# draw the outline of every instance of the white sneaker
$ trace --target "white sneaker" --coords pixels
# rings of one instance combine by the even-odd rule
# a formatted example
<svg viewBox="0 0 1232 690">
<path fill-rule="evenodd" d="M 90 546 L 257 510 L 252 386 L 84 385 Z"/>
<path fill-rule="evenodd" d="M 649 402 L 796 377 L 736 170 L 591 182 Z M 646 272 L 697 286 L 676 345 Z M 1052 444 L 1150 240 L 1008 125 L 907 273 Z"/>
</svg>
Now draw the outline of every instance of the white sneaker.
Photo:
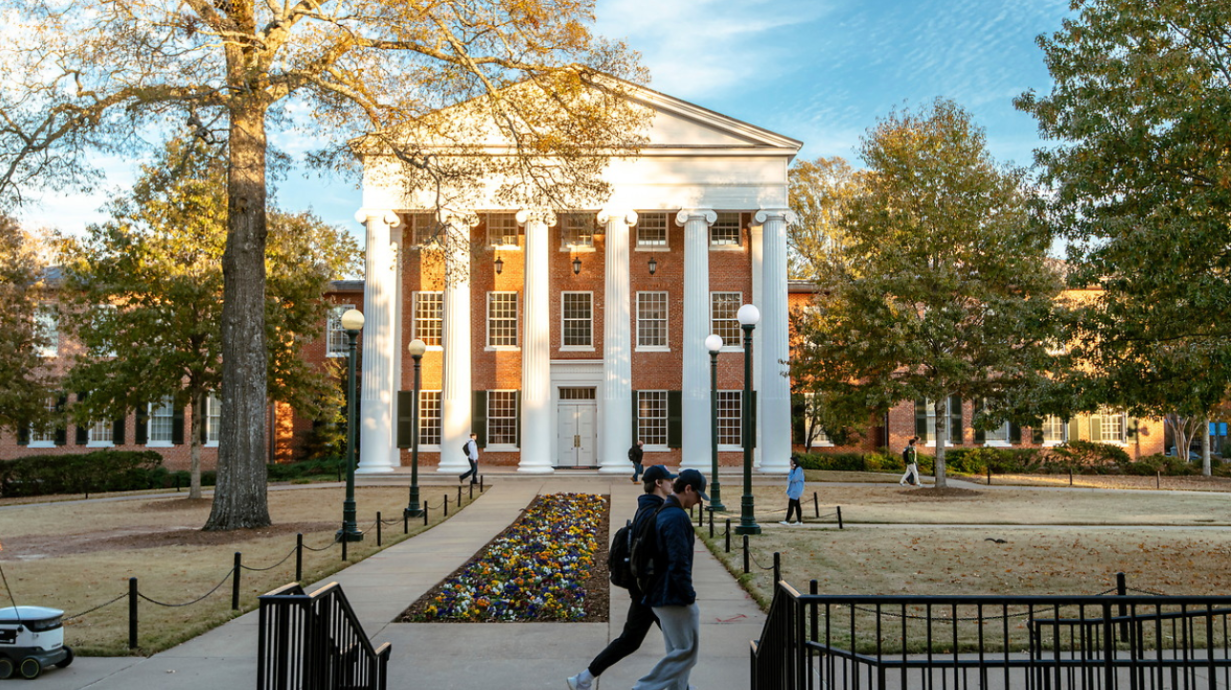
<svg viewBox="0 0 1232 690">
<path fill-rule="evenodd" d="M 784 525 L 790 525 L 793 524 L 787 521 L 780 521 L 779 524 Z"/>
<path fill-rule="evenodd" d="M 582 683 L 577 675 L 565 679 L 570 690 L 588 690 L 592 687 L 591 683 Z"/>
</svg>

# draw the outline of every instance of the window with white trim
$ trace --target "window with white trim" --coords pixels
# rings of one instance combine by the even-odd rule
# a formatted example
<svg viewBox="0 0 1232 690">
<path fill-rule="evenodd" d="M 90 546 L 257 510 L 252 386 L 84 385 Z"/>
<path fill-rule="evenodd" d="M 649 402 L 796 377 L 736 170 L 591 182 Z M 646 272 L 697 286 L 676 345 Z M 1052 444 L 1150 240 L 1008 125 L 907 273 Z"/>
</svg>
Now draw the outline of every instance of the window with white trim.
<svg viewBox="0 0 1232 690">
<path fill-rule="evenodd" d="M 500 445 L 515 446 L 517 442 L 517 391 L 489 391 L 487 398 L 487 444 L 491 446 Z"/>
<path fill-rule="evenodd" d="M 1044 445 L 1058 445 L 1068 440 L 1068 432 L 1067 425 L 1061 417 L 1054 415 L 1048 415 L 1042 421 L 1042 428 L 1041 426 L 1042 440 Z"/>
<path fill-rule="evenodd" d="M 1011 442 L 1011 432 L 1009 421 L 1001 423 L 1001 425 L 992 429 L 985 431 L 985 445 L 1009 445 Z"/>
<path fill-rule="evenodd" d="M 805 433 L 811 435 L 809 446 L 832 446 L 833 444 L 825 430 L 815 420 L 820 411 L 818 407 L 822 404 L 817 401 L 815 392 L 809 391 L 804 392 L 805 404 Z"/>
<path fill-rule="evenodd" d="M 113 445 L 114 421 L 95 421 L 90 426 L 88 432 L 88 446 L 109 446 Z"/>
<path fill-rule="evenodd" d="M 727 347 L 739 346 L 741 342 L 741 328 L 736 316 L 741 305 L 742 293 L 738 292 L 712 292 L 711 297 L 711 332 L 720 336 Z"/>
<path fill-rule="evenodd" d="M 28 447 L 51 447 L 55 446 L 56 429 L 50 425 L 41 431 L 31 425 L 29 432 L 29 440 Z M 48 397 L 45 402 L 45 408 L 49 414 L 54 414 L 57 410 L 57 401 L 55 397 Z"/>
<path fill-rule="evenodd" d="M 740 246 L 740 214 L 736 212 L 718 212 L 716 221 L 710 227 L 710 247 L 731 246 Z"/>
<path fill-rule="evenodd" d="M 566 249 L 577 248 L 593 248 L 593 237 L 597 221 L 596 214 L 584 212 L 569 212 L 562 215 L 560 220 L 562 236 L 562 247 Z"/>
<path fill-rule="evenodd" d="M 517 338 L 518 308 L 516 292 L 487 292 L 487 347 L 516 347 L 518 343 Z"/>
<path fill-rule="evenodd" d="M 354 308 L 354 304 L 338 304 L 330 308 L 327 324 L 327 357 L 347 357 L 349 339 L 341 323 L 341 318 L 344 313 Z"/>
<path fill-rule="evenodd" d="M 638 436 L 646 446 L 666 448 L 668 441 L 668 391 L 637 391 L 638 415 Z"/>
<path fill-rule="evenodd" d="M 1105 443 L 1124 444 L 1126 440 L 1126 418 L 1125 413 L 1116 411 L 1107 407 L 1101 407 L 1092 418 L 1092 441 Z"/>
<path fill-rule="evenodd" d="M 593 348 L 593 329 L 592 296 L 590 292 L 561 292 L 562 347 L 572 347 Z"/>
<path fill-rule="evenodd" d="M 668 348 L 668 293 L 664 291 L 638 292 L 636 300 L 637 326 L 637 347 L 642 348 Z"/>
<path fill-rule="evenodd" d="M 718 443 L 720 447 L 742 447 L 741 438 L 741 405 L 742 391 L 718 391 Z"/>
<path fill-rule="evenodd" d="M 421 445 L 441 445 L 441 426 L 442 392 L 421 390 L 419 403 L 420 425 L 419 440 Z"/>
<path fill-rule="evenodd" d="M 406 220 L 411 230 L 412 242 L 414 246 L 428 246 L 440 244 L 443 233 L 443 226 L 439 222 L 435 213 L 427 212 L 409 213 Z"/>
<path fill-rule="evenodd" d="M 172 398 L 167 397 L 157 402 L 149 404 L 149 414 L 147 424 L 148 438 L 148 445 L 171 445 L 173 438 L 172 430 L 173 426 L 174 407 Z"/>
<path fill-rule="evenodd" d="M 638 222 L 636 228 L 636 247 L 640 249 L 651 249 L 668 248 L 668 214 L 664 212 L 647 212 L 638 214 Z"/>
<path fill-rule="evenodd" d="M 493 247 L 511 249 L 515 249 L 520 246 L 519 227 L 515 213 L 487 213 L 487 220 L 488 244 Z"/>
<path fill-rule="evenodd" d="M 209 394 L 206 399 L 205 424 L 205 443 L 208 445 L 217 445 L 219 441 L 221 410 L 221 400 L 216 394 Z"/>
<path fill-rule="evenodd" d="M 412 339 L 418 339 L 424 342 L 428 347 L 438 347 L 442 345 L 443 322 L 443 292 L 436 291 L 414 292 L 413 311 L 414 309 Z"/>
<path fill-rule="evenodd" d="M 934 401 L 927 398 L 924 402 L 926 413 L 926 422 L 925 435 L 922 440 L 927 444 L 936 445 L 936 414 Z M 951 398 L 945 400 L 943 413 L 945 416 L 946 424 L 950 424 L 951 416 Z M 951 438 L 947 441 L 947 445 L 952 445 L 956 439 Z"/>
<path fill-rule="evenodd" d="M 45 340 L 36 350 L 37 354 L 41 357 L 49 358 L 58 356 L 59 336 L 58 314 L 52 309 L 44 307 L 38 309 L 35 314 L 35 325 L 38 335 Z"/>
</svg>

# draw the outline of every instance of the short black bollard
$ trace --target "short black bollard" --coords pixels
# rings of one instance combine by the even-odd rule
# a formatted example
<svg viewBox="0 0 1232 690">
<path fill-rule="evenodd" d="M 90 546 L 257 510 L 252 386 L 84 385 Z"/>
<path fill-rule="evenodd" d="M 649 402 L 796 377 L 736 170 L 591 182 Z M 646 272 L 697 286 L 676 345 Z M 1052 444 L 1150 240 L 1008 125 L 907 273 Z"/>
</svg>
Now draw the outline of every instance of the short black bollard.
<svg viewBox="0 0 1232 690">
<path fill-rule="evenodd" d="M 405 510 L 403 513 L 403 519 L 404 535 L 409 533 L 409 518 L 408 514 Z"/>
<path fill-rule="evenodd" d="M 342 548 L 341 549 L 341 558 L 344 562 L 348 560 L 348 540 L 344 538 L 341 541 Z"/>
<path fill-rule="evenodd" d="M 699 506 L 697 517 L 697 526 L 699 529 L 703 527 L 704 523 L 704 519 L 705 509 Z"/>
<path fill-rule="evenodd" d="M 303 580 L 303 533 L 297 533 L 296 556 L 296 575 L 295 579 L 297 583 Z"/>
<path fill-rule="evenodd" d="M 839 530 L 843 529 L 843 521 L 842 517 L 841 506 L 836 506 L 836 513 L 838 522 Z"/>
<path fill-rule="evenodd" d="M 818 496 L 817 492 L 814 492 L 814 497 L 815 519 L 820 517 L 819 507 Z"/>
<path fill-rule="evenodd" d="M 475 484 L 471 483 L 467 486 L 469 486 L 469 493 L 468 500 L 473 500 L 474 496 L 474 490 Z"/>
<path fill-rule="evenodd" d="M 1161 472 L 1157 471 L 1157 490 L 1161 488 Z"/>
<path fill-rule="evenodd" d="M 727 518 L 725 522 L 725 553 L 730 553 L 731 547 L 731 519 Z"/>
<path fill-rule="evenodd" d="M 1127 596 L 1127 590 L 1126 577 L 1124 572 L 1118 572 L 1116 575 L 1116 584 L 1117 596 L 1122 597 Z M 1123 639 L 1128 639 L 1129 631 L 1128 622 L 1120 622 L 1120 634 Z M 1118 617 L 1124 619 L 1127 615 L 1127 609 L 1125 604 L 1118 604 Z"/>
<path fill-rule="evenodd" d="M 991 467 L 987 465 L 986 470 L 986 485 L 991 485 Z"/>
<path fill-rule="evenodd" d="M 462 503 L 462 487 L 459 485 L 457 488 L 457 500 L 456 504 L 460 510 Z"/>
<path fill-rule="evenodd" d="M 743 572 L 747 575 L 750 571 L 750 562 L 749 541 L 747 534 L 743 536 Z"/>
<path fill-rule="evenodd" d="M 818 606 L 815 605 L 810 607 L 810 640 L 814 642 L 818 641 L 818 619 L 819 617 Z M 810 581 L 809 594 L 814 596 L 818 594 L 818 581 L 814 579 Z"/>
<path fill-rule="evenodd" d="M 177 493 L 181 491 L 180 481 L 180 477 L 178 473 L 176 474 L 175 475 L 175 488 Z"/>
<path fill-rule="evenodd" d="M 129 582 L 129 649 L 135 649 L 138 647 L 138 579 L 135 577 L 130 577 Z"/>
<path fill-rule="evenodd" d="M 1073 472 L 1072 467 L 1068 468 L 1069 481 L 1069 485 L 1073 487 Z"/>
<path fill-rule="evenodd" d="M 773 569 L 775 586 L 781 579 L 781 567 L 780 552 L 774 552 L 773 557 Z"/>
<path fill-rule="evenodd" d="M 484 480 L 484 476 L 480 474 L 479 481 L 479 486 L 481 494 L 484 492 L 485 488 Z"/>
<path fill-rule="evenodd" d="M 443 498 L 443 516 L 448 516 L 448 509 L 449 505 L 448 500 L 448 495 L 446 494 Z"/>
<path fill-rule="evenodd" d="M 423 521 L 423 525 L 426 527 L 429 523 L 429 517 L 428 504 L 425 500 L 422 507 Z"/>
<path fill-rule="evenodd" d="M 238 610 L 239 606 L 240 590 L 240 584 L 242 565 L 242 556 L 241 552 L 234 552 L 234 564 L 232 594 L 232 610 Z"/>
<path fill-rule="evenodd" d="M 378 548 L 382 546 L 382 518 L 381 513 L 379 510 L 376 514 L 376 530 L 377 534 L 376 536 L 377 544 Z"/>
<path fill-rule="evenodd" d="M 708 527 L 709 525 L 709 538 L 714 539 L 714 511 L 712 508 L 709 512 Z"/>
</svg>

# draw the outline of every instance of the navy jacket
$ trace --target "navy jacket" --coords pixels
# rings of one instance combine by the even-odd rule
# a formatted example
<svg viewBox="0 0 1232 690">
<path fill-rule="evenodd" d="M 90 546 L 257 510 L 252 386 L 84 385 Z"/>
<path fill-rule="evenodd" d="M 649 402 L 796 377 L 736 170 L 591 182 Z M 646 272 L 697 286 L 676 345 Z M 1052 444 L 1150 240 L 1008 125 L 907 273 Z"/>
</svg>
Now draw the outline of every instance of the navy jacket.
<svg viewBox="0 0 1232 690">
<path fill-rule="evenodd" d="M 692 572 L 695 536 L 691 520 L 675 496 L 668 496 L 657 518 L 657 557 L 655 561 L 656 576 L 650 591 L 646 593 L 643 603 L 648 606 L 685 606 L 695 603 L 696 595 L 692 581 Z"/>
<path fill-rule="evenodd" d="M 646 520 L 654 517 L 656 511 L 664 502 L 663 498 L 655 494 L 641 494 L 637 500 L 638 506 L 631 523 L 631 533 L 635 535 L 638 533 L 638 526 Z M 640 603 L 644 596 L 634 581 L 629 590 L 631 597 Z"/>
</svg>

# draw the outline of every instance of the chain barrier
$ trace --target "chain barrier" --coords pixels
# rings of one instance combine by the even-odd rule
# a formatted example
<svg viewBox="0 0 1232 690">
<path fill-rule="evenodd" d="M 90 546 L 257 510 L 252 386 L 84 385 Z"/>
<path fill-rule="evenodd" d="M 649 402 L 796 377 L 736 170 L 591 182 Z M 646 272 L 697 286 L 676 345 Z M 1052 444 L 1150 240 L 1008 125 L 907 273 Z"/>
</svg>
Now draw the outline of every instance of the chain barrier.
<svg viewBox="0 0 1232 690">
<path fill-rule="evenodd" d="M 750 558 L 753 564 L 762 570 L 773 570 L 773 565 L 769 567 L 763 566 L 760 564 L 752 554 L 750 550 Z"/>
<path fill-rule="evenodd" d="M 232 568 L 217 585 L 208 592 L 200 597 L 189 602 L 177 604 L 171 604 L 158 601 L 138 592 L 139 597 L 153 604 L 166 607 L 171 607 L 175 608 L 188 606 L 200 602 L 214 593 L 224 584 L 228 582 L 234 573 L 234 568 Z"/>
<path fill-rule="evenodd" d="M 290 552 L 279 561 L 273 565 L 263 568 L 253 567 L 241 564 L 242 569 L 250 571 L 258 572 L 271 570 L 280 566 L 288 560 L 296 552 L 297 548 L 293 547 Z"/>
<path fill-rule="evenodd" d="M 81 617 L 105 607 L 127 597 L 128 593 L 124 593 L 104 603 L 77 614 L 64 617 L 61 620 L 66 621 Z"/>
<path fill-rule="evenodd" d="M 1127 591 L 1142 594 L 1157 596 L 1169 596 L 1164 593 L 1148 590 L 1132 588 L 1127 588 Z"/>
</svg>

